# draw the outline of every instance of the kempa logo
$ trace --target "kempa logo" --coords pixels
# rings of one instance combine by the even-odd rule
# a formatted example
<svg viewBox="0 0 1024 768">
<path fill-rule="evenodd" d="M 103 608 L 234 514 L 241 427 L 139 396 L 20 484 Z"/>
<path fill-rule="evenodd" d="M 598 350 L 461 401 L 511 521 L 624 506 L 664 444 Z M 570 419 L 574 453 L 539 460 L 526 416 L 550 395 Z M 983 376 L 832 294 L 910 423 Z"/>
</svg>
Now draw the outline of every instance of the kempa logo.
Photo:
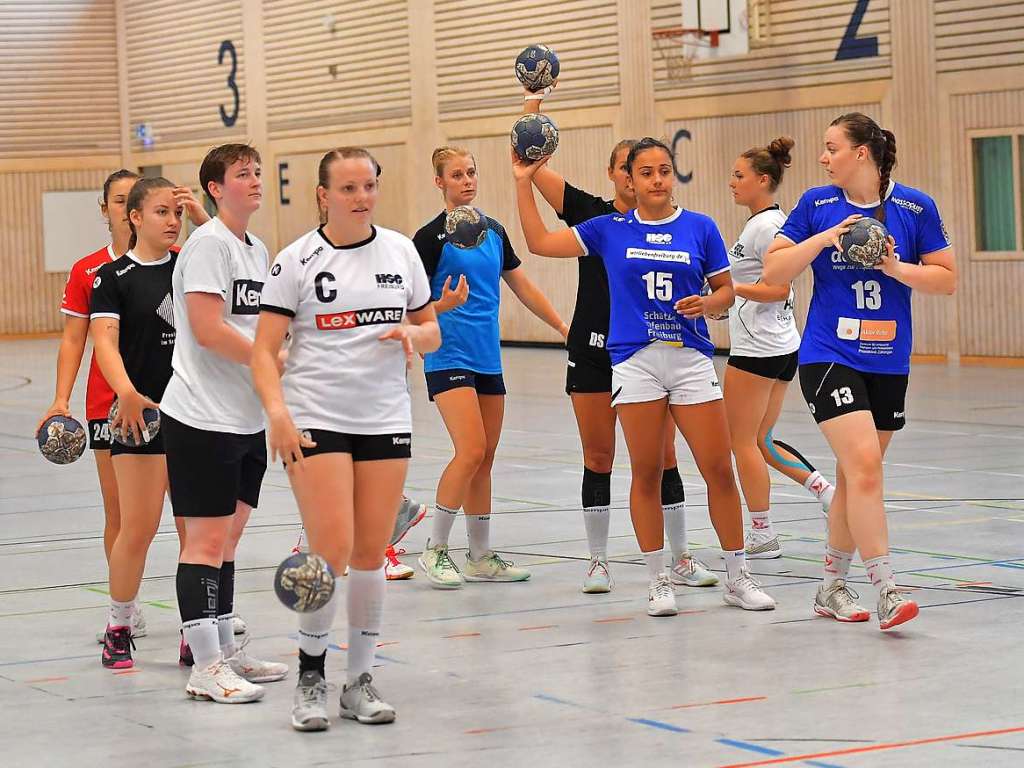
<svg viewBox="0 0 1024 768">
<path fill-rule="evenodd" d="M 411 445 L 411 437 L 392 436 L 393 445 L 397 446 L 402 445 Z"/>
<path fill-rule="evenodd" d="M 103 265 L 102 264 L 94 267 L 88 268 L 84 271 L 86 275 L 91 275 L 98 271 Z"/>
<path fill-rule="evenodd" d="M 401 308 L 387 307 L 385 308 L 371 308 L 316 315 L 316 325 L 319 330 L 338 330 L 355 328 L 363 326 L 401 323 L 404 310 Z"/>
<path fill-rule="evenodd" d="M 236 280 L 233 285 L 232 298 L 232 314 L 255 315 L 259 313 L 261 293 L 264 283 L 252 280 Z"/>
<path fill-rule="evenodd" d="M 315 257 L 319 255 L 323 250 L 323 246 L 318 246 L 310 255 L 300 258 L 300 264 L 305 265 Z"/>
<path fill-rule="evenodd" d="M 402 276 L 398 274 L 380 273 L 375 275 L 377 287 L 380 288 L 401 289 L 403 285 L 403 280 Z"/>
<path fill-rule="evenodd" d="M 839 201 L 839 196 L 834 196 L 826 199 L 816 200 L 814 203 L 815 207 L 817 207 L 828 204 L 835 203 Z"/>
<path fill-rule="evenodd" d="M 117 277 L 123 276 L 125 274 L 135 268 L 135 262 L 130 263 L 124 268 L 120 270 L 116 270 L 115 273 Z"/>
<path fill-rule="evenodd" d="M 670 244 L 672 241 L 672 233 L 646 233 L 646 242 L 650 244 Z"/>
<path fill-rule="evenodd" d="M 904 418 L 906 412 L 902 411 L 895 411 L 893 415 L 894 418 Z"/>
</svg>

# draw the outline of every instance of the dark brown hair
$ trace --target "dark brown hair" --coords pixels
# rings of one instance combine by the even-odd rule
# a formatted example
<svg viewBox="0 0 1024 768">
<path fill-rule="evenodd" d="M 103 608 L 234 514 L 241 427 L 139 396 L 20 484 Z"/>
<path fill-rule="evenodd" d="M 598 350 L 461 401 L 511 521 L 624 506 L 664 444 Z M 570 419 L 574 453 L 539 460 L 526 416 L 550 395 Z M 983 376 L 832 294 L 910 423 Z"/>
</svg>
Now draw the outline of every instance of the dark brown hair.
<svg viewBox="0 0 1024 768">
<path fill-rule="evenodd" d="M 632 149 L 638 142 L 634 139 L 622 139 L 613 148 L 609 160 L 609 169 L 614 171 L 616 158 L 619 152 L 623 149 Z"/>
<path fill-rule="evenodd" d="M 330 168 L 334 161 L 342 159 L 364 158 L 370 160 L 374 168 L 377 177 L 381 176 L 382 168 L 373 156 L 367 149 L 359 147 L 341 147 L 329 151 L 321 158 L 318 168 L 318 187 L 328 188 Z M 319 217 L 319 222 L 321 226 L 327 223 L 327 212 L 321 207 L 318 192 L 316 198 Z"/>
<path fill-rule="evenodd" d="M 111 186 L 116 182 L 127 178 L 136 179 L 140 178 L 139 174 L 130 170 L 122 168 L 109 175 L 103 184 L 102 201 L 104 205 L 108 205 L 110 190 Z"/>
<path fill-rule="evenodd" d="M 137 245 L 137 232 L 134 224 L 131 220 L 130 213 L 134 210 L 142 210 L 144 203 L 150 192 L 158 189 L 169 188 L 173 189 L 175 185 L 167 179 L 162 177 L 153 177 L 151 178 L 140 178 L 132 188 L 127 198 L 126 209 L 131 234 L 128 246 L 131 250 Z"/>
<path fill-rule="evenodd" d="M 668 155 L 674 168 L 675 165 L 675 156 L 671 149 L 663 142 L 657 139 L 650 137 L 644 137 L 633 144 L 628 155 L 626 163 L 628 174 L 632 176 L 634 162 L 637 156 L 642 152 L 650 149 L 659 148 L 664 150 Z"/>
<path fill-rule="evenodd" d="M 884 223 L 885 217 L 885 196 L 889 186 L 892 171 L 896 165 L 896 141 L 893 133 L 880 127 L 873 119 L 864 114 L 855 112 L 841 115 L 831 122 L 831 126 L 842 126 L 848 138 L 854 146 L 866 146 L 880 174 L 879 193 L 880 204 L 875 217 Z"/>
<path fill-rule="evenodd" d="M 216 206 L 216 201 L 211 194 L 209 186 L 212 181 L 223 185 L 227 169 L 233 164 L 241 160 L 251 161 L 257 164 L 261 164 L 261 158 L 258 150 L 247 144 L 231 143 L 215 147 L 208 152 L 203 161 L 200 168 L 200 180 L 203 191 Z"/>
<path fill-rule="evenodd" d="M 783 136 L 775 139 L 766 147 L 755 147 L 747 150 L 741 156 L 749 161 L 754 172 L 758 175 L 767 175 L 771 180 L 770 190 L 774 192 L 782 181 L 785 169 L 791 165 L 791 151 L 795 144 L 794 140 L 789 137 Z"/>
</svg>

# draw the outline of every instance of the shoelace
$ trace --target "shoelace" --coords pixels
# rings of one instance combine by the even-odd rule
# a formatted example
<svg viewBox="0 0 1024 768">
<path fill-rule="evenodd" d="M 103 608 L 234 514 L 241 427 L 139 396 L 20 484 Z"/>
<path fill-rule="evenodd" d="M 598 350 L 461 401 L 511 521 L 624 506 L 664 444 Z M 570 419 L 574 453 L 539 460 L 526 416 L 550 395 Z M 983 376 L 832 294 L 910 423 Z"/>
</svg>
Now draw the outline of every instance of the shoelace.
<svg viewBox="0 0 1024 768">
<path fill-rule="evenodd" d="M 300 686 L 300 690 L 302 694 L 302 699 L 304 704 L 315 704 L 319 703 L 321 699 L 326 699 L 328 691 L 328 684 L 321 678 L 313 686 Z"/>
<path fill-rule="evenodd" d="M 588 572 L 588 576 L 592 576 L 596 570 L 601 569 L 607 576 L 608 570 L 607 563 L 599 559 L 595 559 L 591 561 L 590 568 Z"/>
<path fill-rule="evenodd" d="M 835 594 L 840 602 L 845 606 L 854 605 L 856 601 L 860 597 L 858 592 L 847 586 L 845 581 L 838 580 L 834 589 Z"/>
<path fill-rule="evenodd" d="M 735 582 L 735 586 L 749 589 L 752 588 L 758 590 L 762 589 L 760 583 L 749 574 L 745 569 L 741 571 L 740 575 Z"/>
<path fill-rule="evenodd" d="M 514 566 L 514 562 L 505 560 L 499 556 L 496 552 L 492 551 L 485 559 L 492 563 L 495 566 L 500 569 L 505 569 Z"/>
<path fill-rule="evenodd" d="M 447 548 L 446 547 L 437 551 L 437 560 L 436 567 L 442 570 L 450 569 L 459 572 L 458 567 L 452 559 Z"/>
<path fill-rule="evenodd" d="M 674 597 L 674 593 L 668 580 L 660 577 L 655 583 L 653 589 L 653 594 L 656 599 L 660 599 L 668 597 Z"/>
<path fill-rule="evenodd" d="M 128 652 L 129 647 L 134 651 L 136 648 L 133 637 L 129 629 L 119 629 L 108 633 L 110 640 L 110 645 L 113 651 L 118 654 L 123 654 Z"/>
<path fill-rule="evenodd" d="M 406 549 L 395 550 L 393 547 L 389 547 L 386 551 L 386 557 L 391 566 L 398 566 L 402 564 L 399 560 L 397 556 L 406 554 Z"/>
</svg>

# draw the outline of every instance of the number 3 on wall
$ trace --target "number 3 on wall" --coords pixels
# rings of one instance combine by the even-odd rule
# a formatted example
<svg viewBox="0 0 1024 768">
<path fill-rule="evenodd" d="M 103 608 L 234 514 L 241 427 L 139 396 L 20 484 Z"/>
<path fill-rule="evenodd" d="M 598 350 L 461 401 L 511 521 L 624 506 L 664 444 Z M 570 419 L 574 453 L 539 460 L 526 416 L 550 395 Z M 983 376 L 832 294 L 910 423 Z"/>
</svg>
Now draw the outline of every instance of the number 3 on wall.
<svg viewBox="0 0 1024 768">
<path fill-rule="evenodd" d="M 234 102 L 231 114 L 226 111 L 223 105 L 219 105 L 220 118 L 226 127 L 231 127 L 236 123 L 240 108 L 240 95 L 236 81 L 237 67 L 237 54 L 234 44 L 229 40 L 223 40 L 220 45 L 218 56 L 218 65 L 223 65 L 226 54 L 230 56 L 231 62 L 231 68 L 227 78 L 227 86 L 231 90 Z"/>
</svg>

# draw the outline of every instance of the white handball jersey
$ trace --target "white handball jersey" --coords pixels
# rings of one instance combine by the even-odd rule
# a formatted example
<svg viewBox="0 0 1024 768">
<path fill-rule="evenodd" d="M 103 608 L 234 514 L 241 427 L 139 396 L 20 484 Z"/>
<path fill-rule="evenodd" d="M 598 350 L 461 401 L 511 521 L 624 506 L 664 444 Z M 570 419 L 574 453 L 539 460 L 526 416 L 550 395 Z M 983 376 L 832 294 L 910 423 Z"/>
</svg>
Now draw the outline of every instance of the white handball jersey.
<svg viewBox="0 0 1024 768">
<path fill-rule="evenodd" d="M 265 245 L 253 235 L 246 233 L 246 243 L 240 240 L 215 216 L 190 235 L 179 255 L 172 279 L 173 301 L 177 341 L 172 361 L 173 373 L 161 403 L 161 409 L 173 418 L 197 429 L 242 434 L 255 434 L 264 429 L 264 417 L 260 401 L 254 389 L 249 367 L 232 361 L 198 344 L 190 325 L 185 296 L 189 293 L 207 293 L 219 296 L 224 300 L 223 317 L 226 324 L 250 340 L 254 338 L 259 312 L 260 296 L 269 265 L 269 256 Z"/>
<path fill-rule="evenodd" d="M 431 301 L 429 282 L 419 256 L 411 240 L 398 232 L 374 226 L 368 240 L 348 246 L 334 246 L 319 229 L 309 232 L 285 248 L 276 259 L 263 290 L 261 310 L 291 316 L 291 344 L 282 382 L 286 404 L 297 428 L 366 435 L 411 432 L 411 405 L 406 376 L 406 358 L 402 343 L 394 340 L 381 341 L 379 337 L 403 322 L 406 312 L 422 309 Z"/>
<path fill-rule="evenodd" d="M 800 339 L 793 314 L 794 296 L 792 289 L 787 300 L 774 302 L 760 302 L 738 297 L 729 314 L 730 355 L 757 357 L 771 357 L 792 353 L 800 347 Z M 733 281 L 737 283 L 752 284 L 760 282 L 763 270 L 764 256 L 778 231 L 786 221 L 786 215 L 777 205 L 752 215 L 747 221 L 737 241 L 728 253 Z"/>
</svg>

